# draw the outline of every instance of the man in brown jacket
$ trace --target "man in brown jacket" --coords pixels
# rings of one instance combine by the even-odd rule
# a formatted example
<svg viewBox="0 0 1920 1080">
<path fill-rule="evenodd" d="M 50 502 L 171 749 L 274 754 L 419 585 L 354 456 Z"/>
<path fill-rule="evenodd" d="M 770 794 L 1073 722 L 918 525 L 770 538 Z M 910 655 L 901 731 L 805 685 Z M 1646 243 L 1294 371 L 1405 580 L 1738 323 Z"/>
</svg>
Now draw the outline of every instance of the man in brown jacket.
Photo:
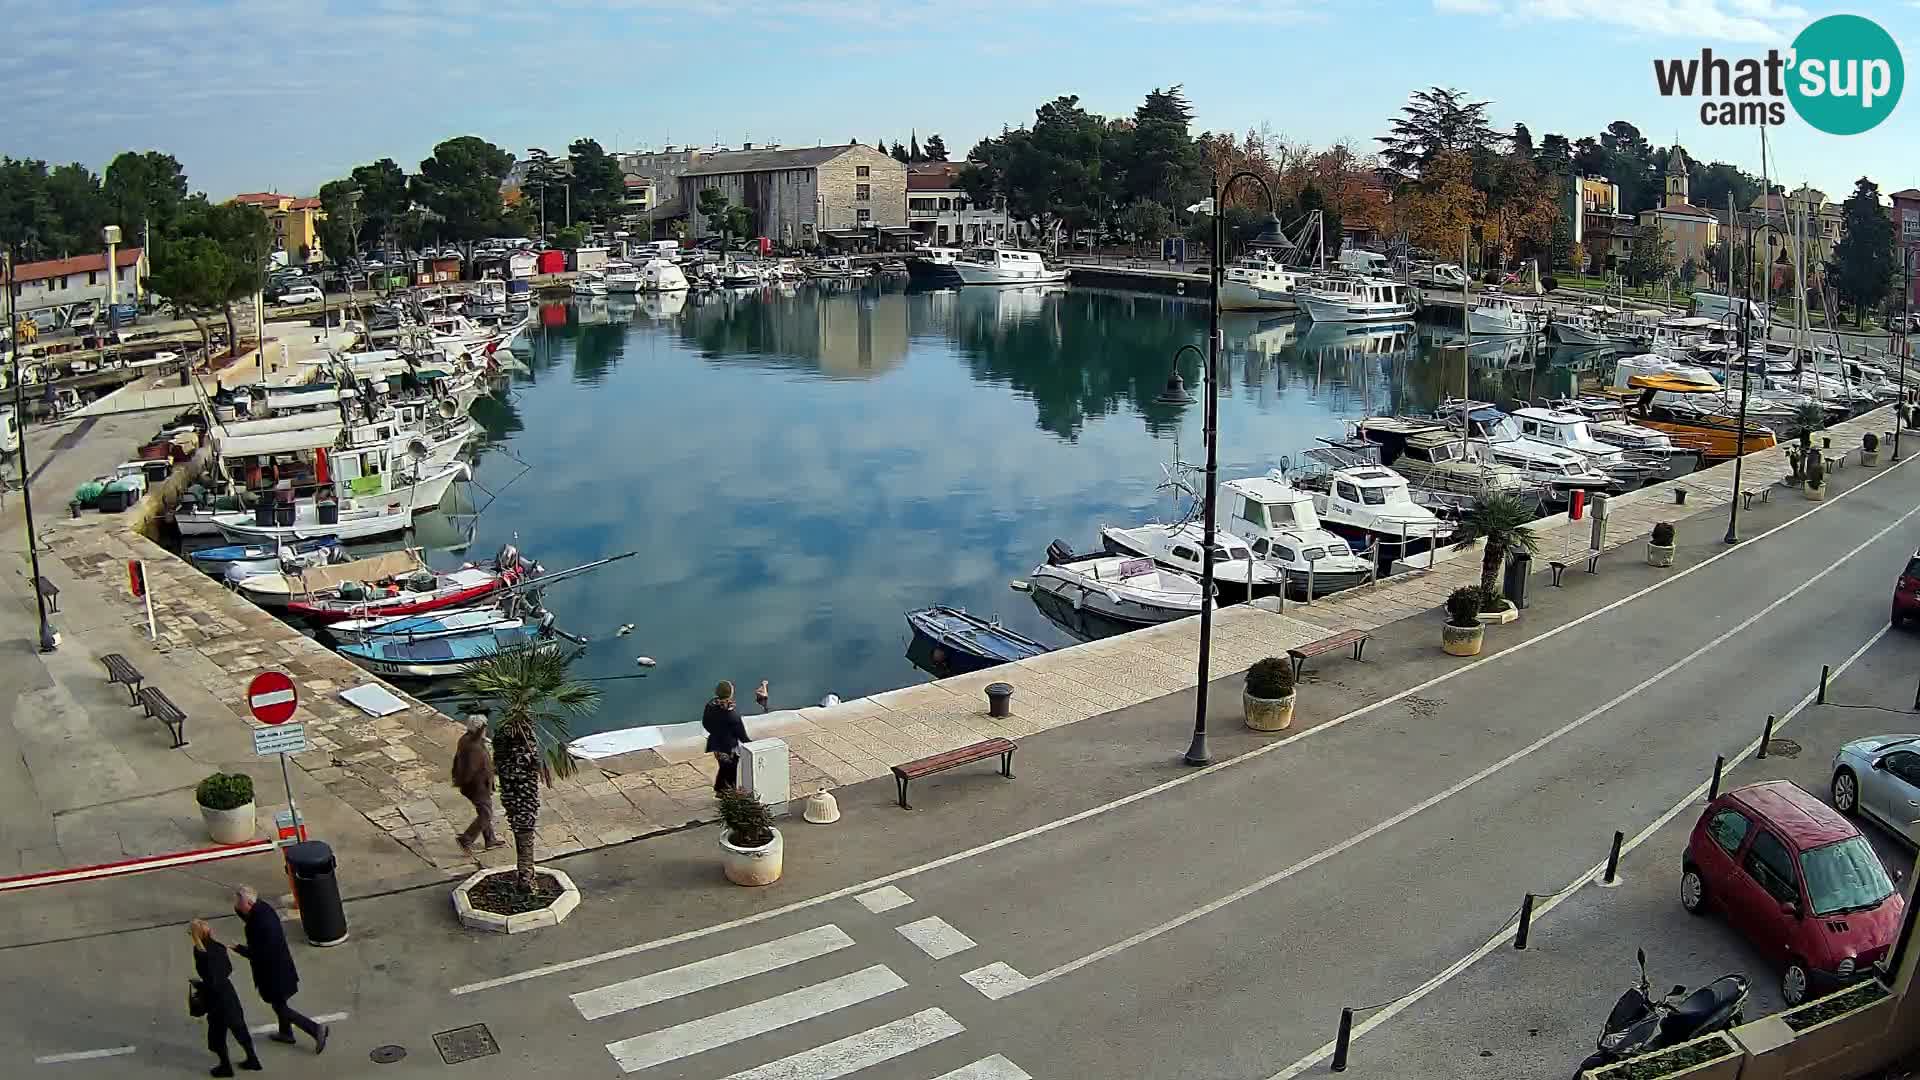
<svg viewBox="0 0 1920 1080">
<path fill-rule="evenodd" d="M 467 718 L 467 729 L 458 742 L 453 761 L 451 778 L 454 785 L 475 806 L 476 818 L 457 838 L 463 850 L 472 855 L 475 838 L 484 837 L 485 847 L 490 850 L 504 843 L 496 836 L 493 821 L 493 797 L 494 775 L 488 744 L 488 720 L 483 714 L 470 714 Z"/>
</svg>

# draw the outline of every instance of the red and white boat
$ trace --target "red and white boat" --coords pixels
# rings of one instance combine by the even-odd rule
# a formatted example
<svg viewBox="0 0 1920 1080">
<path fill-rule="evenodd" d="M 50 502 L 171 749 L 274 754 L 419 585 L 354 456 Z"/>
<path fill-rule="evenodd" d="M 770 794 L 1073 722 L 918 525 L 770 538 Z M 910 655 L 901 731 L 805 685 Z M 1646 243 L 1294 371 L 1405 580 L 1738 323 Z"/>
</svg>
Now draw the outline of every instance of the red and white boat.
<svg viewBox="0 0 1920 1080">
<path fill-rule="evenodd" d="M 493 567 L 468 564 L 452 571 L 436 572 L 423 569 L 370 582 L 346 581 L 335 587 L 289 600 L 284 607 L 287 614 L 324 624 L 363 619 L 414 615 L 473 605 L 537 572 L 537 567 L 508 548 Z"/>
</svg>

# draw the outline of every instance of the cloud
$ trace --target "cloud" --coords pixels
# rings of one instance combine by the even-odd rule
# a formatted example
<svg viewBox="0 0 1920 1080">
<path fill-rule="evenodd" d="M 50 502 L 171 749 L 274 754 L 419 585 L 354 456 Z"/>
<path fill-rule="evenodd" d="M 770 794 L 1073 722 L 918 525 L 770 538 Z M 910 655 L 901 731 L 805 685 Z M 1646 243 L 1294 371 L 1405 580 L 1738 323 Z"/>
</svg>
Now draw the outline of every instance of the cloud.
<svg viewBox="0 0 1920 1080">
<path fill-rule="evenodd" d="M 1572 21 L 1613 26 L 1650 37 L 1682 38 L 1702 42 L 1735 42 L 1784 46 L 1809 18 L 1806 9 L 1774 0 L 1621 0 L 1597 5 L 1581 0 L 1541 0 L 1509 8 L 1499 0 L 1434 0 L 1434 10 L 1445 13 L 1497 15 L 1518 20 Z"/>
<path fill-rule="evenodd" d="M 1463 14 L 1500 14 L 1503 9 L 1498 0 L 1434 0 L 1434 9 L 1440 13 Z"/>
</svg>

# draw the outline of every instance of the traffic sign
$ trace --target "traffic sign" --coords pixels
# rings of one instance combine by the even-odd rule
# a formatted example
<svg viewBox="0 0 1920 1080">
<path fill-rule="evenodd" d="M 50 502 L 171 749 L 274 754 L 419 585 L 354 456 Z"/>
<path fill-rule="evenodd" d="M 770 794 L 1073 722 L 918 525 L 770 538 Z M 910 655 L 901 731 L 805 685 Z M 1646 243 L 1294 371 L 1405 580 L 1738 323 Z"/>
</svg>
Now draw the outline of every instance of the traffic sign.
<svg viewBox="0 0 1920 1080">
<path fill-rule="evenodd" d="M 251 728 L 254 750 L 257 756 L 304 752 L 309 748 L 303 723 L 277 726 Z"/>
<path fill-rule="evenodd" d="M 259 674 L 250 682 L 247 693 L 249 706 L 253 716 L 263 724 L 272 725 L 282 724 L 293 717 L 298 701 L 296 688 L 290 677 L 280 671 L 266 671 Z"/>
</svg>

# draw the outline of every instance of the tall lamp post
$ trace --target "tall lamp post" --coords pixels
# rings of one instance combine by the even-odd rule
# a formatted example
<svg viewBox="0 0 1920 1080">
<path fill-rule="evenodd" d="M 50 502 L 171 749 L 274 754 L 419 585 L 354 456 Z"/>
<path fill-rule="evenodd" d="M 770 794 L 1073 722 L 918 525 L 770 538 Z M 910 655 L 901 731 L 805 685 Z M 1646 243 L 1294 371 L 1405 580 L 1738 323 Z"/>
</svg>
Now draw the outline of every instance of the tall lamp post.
<svg viewBox="0 0 1920 1080">
<path fill-rule="evenodd" d="M 19 367 L 20 345 L 13 301 L 13 273 L 12 254 L 0 254 L 0 289 L 4 289 L 6 329 L 10 346 L 11 379 L 13 383 L 15 422 L 19 437 L 18 464 L 28 542 L 31 572 L 38 618 L 39 652 L 52 653 L 57 647 L 57 637 L 48 619 L 47 600 L 42 588 L 42 578 L 38 561 L 37 538 L 31 501 L 30 473 L 28 459 L 24 387 Z M 110 274 L 115 270 L 110 263 L 108 270 Z"/>
<path fill-rule="evenodd" d="M 1742 368 L 1742 395 L 1737 417 L 1735 468 L 1728 526 L 1723 541 L 1730 545 L 1738 542 L 1738 519 L 1742 497 L 1742 475 L 1747 427 L 1747 399 L 1749 391 L 1751 359 L 1748 355 L 1752 309 L 1752 276 L 1755 236 L 1757 232 L 1778 233 L 1777 227 L 1770 221 L 1760 223 L 1758 230 L 1749 233 L 1749 242 L 1743 270 L 1743 302 L 1739 321 L 1738 347 Z M 1768 326 L 1770 338 L 1770 319 Z"/>
<path fill-rule="evenodd" d="M 1223 184 L 1214 175 L 1210 190 L 1213 223 L 1211 252 L 1208 341 L 1203 365 L 1205 466 L 1204 471 L 1202 567 L 1202 596 L 1195 717 L 1191 743 L 1183 758 L 1187 765 L 1204 766 L 1211 763 L 1206 731 L 1213 607 L 1218 459 L 1217 455 L 1218 401 L 1216 368 L 1221 350 L 1220 325 L 1220 292 L 1224 268 L 1225 229 L 1223 215 L 1225 194 L 1242 178 L 1256 182 L 1267 202 L 1269 231 L 1279 232 L 1274 199 L 1262 177 L 1244 170 L 1229 176 Z M 1188 401 L 1176 369 L 1159 400 L 1172 403 Z M 1175 352 L 1175 360 L 1188 349 L 1201 350 L 1188 343 Z"/>
<path fill-rule="evenodd" d="M 1902 305 L 1901 352 L 1899 359 L 1899 392 L 1896 402 L 1896 420 L 1891 461 L 1897 463 L 1901 462 L 1901 434 L 1906 425 L 1907 400 L 1906 383 L 1907 368 L 1911 361 L 1911 335 L 1913 323 L 1911 273 L 1914 249 L 1903 243 L 1901 247 L 1903 301 Z"/>
</svg>

